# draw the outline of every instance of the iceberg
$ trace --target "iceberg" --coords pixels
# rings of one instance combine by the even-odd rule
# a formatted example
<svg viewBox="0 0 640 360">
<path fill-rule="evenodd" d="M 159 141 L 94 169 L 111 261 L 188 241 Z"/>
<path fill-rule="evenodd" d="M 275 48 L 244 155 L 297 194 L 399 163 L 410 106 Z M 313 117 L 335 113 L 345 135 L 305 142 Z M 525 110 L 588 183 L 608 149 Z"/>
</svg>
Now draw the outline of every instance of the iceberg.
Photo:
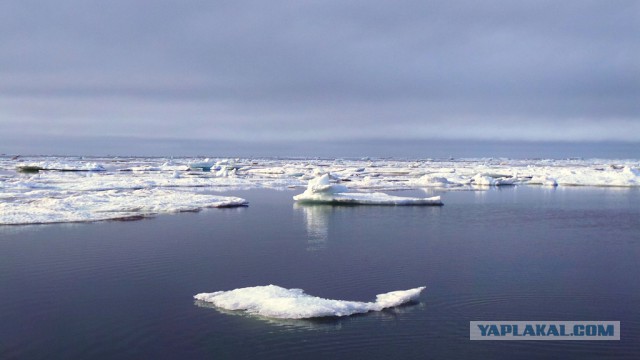
<svg viewBox="0 0 640 360">
<path fill-rule="evenodd" d="M 328 173 L 309 181 L 307 188 L 303 193 L 293 197 L 294 200 L 303 203 L 337 204 L 370 205 L 393 205 L 398 206 L 421 205 L 443 205 L 439 196 L 424 198 L 403 197 L 395 196 L 377 192 L 371 193 L 350 192 L 345 186 L 331 183 Z"/>
<path fill-rule="evenodd" d="M 287 319 L 304 319 L 322 317 L 338 317 L 366 313 L 372 311 L 380 311 L 386 308 L 395 307 L 412 301 L 416 301 L 425 287 L 421 287 L 400 291 L 395 291 L 377 295 L 375 302 L 365 302 L 327 299 L 306 294 L 302 289 L 288 289 L 274 285 L 248 287 L 227 291 L 219 291 L 211 293 L 199 293 L 194 296 L 195 300 L 213 304 L 220 309 L 229 310 L 243 310 L 248 313 L 270 318 Z"/>
</svg>

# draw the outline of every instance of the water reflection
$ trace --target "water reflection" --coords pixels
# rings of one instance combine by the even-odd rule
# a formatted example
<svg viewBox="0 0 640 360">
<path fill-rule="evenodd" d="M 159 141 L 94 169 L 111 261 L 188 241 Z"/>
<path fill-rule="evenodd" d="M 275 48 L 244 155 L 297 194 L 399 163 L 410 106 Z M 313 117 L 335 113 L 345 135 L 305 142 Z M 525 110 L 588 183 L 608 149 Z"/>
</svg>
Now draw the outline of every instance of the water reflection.
<svg viewBox="0 0 640 360">
<path fill-rule="evenodd" d="M 303 213 L 305 218 L 305 223 L 308 235 L 307 240 L 307 251 L 318 251 L 325 250 L 329 236 L 329 219 L 333 210 L 333 206 L 321 205 L 299 204 L 295 202 L 294 207 L 295 210 Z"/>
</svg>

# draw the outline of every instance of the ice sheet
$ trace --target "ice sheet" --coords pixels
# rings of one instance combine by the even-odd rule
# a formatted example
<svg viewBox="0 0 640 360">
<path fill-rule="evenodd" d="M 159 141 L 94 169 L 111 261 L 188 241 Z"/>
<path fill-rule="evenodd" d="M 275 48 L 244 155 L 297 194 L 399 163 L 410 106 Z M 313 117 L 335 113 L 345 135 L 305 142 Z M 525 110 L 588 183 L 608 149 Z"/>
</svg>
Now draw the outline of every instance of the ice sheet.
<svg viewBox="0 0 640 360">
<path fill-rule="evenodd" d="M 333 316 L 346 316 L 373 311 L 380 311 L 384 309 L 401 305 L 418 299 L 425 287 L 420 287 L 408 290 L 391 292 L 377 295 L 375 302 L 364 302 L 326 299 L 306 294 L 302 289 L 288 289 L 273 285 L 242 288 L 228 291 L 221 291 L 210 293 L 201 293 L 194 296 L 196 300 L 211 303 L 217 307 L 227 310 L 243 310 L 249 313 L 272 318 L 291 319 L 300 319 Z"/>
</svg>

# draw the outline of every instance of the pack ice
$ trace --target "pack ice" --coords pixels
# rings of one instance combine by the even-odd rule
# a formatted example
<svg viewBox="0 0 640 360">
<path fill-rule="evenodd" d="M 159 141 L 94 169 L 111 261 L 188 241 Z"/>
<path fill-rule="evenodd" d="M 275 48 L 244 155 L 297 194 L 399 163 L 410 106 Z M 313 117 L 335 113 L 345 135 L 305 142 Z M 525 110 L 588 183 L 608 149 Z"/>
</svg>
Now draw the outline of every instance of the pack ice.
<svg viewBox="0 0 640 360">
<path fill-rule="evenodd" d="M 214 195 L 210 193 L 261 188 L 283 189 L 292 188 L 306 189 L 294 199 L 301 202 L 390 205 L 440 205 L 439 198 L 408 198 L 385 195 L 382 191 L 418 189 L 457 190 L 482 190 L 503 186 L 547 186 L 552 187 L 575 186 L 640 187 L 640 161 L 636 159 L 617 160 L 603 159 L 515 159 L 493 158 L 465 159 L 342 159 L 290 158 L 286 159 L 258 158 L 215 159 L 211 158 L 71 157 L 42 156 L 26 157 L 0 156 L 0 225 L 102 220 L 126 217 L 133 217 L 180 211 L 196 211 L 203 208 L 221 206 L 244 206 L 248 201 L 230 196 Z"/>
</svg>

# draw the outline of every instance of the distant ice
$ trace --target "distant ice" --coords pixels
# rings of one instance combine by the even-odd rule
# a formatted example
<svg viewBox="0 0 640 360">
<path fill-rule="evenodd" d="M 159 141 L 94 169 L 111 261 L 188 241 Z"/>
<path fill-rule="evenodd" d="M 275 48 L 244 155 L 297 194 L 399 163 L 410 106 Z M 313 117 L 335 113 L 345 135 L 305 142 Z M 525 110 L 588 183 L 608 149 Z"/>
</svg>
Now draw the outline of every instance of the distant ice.
<svg viewBox="0 0 640 360">
<path fill-rule="evenodd" d="M 312 203 L 342 204 L 377 205 L 443 205 L 439 196 L 426 198 L 399 197 L 377 192 L 371 193 L 366 193 L 350 192 L 345 186 L 331 183 L 329 176 L 326 174 L 309 181 L 307 188 L 303 193 L 293 197 L 297 202 Z"/>
<path fill-rule="evenodd" d="M 69 171 L 67 172 L 76 171 L 107 171 L 103 165 L 93 162 L 69 161 L 41 161 L 37 162 L 21 163 L 15 167 L 19 170 L 27 172 L 47 171 Z"/>
<path fill-rule="evenodd" d="M 215 166 L 215 162 L 213 162 L 208 158 L 207 158 L 202 161 L 190 162 L 188 165 L 190 169 L 197 170 L 209 171 Z"/>
<path fill-rule="evenodd" d="M 553 178 L 544 176 L 542 175 L 537 175 L 531 178 L 531 180 L 526 184 L 547 186 L 554 187 L 558 186 L 557 180 Z"/>
<path fill-rule="evenodd" d="M 201 293 L 194 296 L 195 300 L 211 303 L 217 307 L 227 310 L 243 310 L 249 313 L 271 318 L 290 319 L 301 319 L 334 316 L 346 316 L 373 311 L 380 311 L 384 309 L 401 305 L 417 299 L 426 287 L 420 287 L 408 290 L 391 292 L 377 295 L 375 302 L 364 302 L 326 299 L 306 294 L 302 289 L 288 289 L 273 285 L 234 289 L 230 291 L 221 291 L 210 293 Z"/>
<path fill-rule="evenodd" d="M 259 188 L 280 189 L 305 189 L 303 193 L 295 197 L 296 201 L 342 204 L 409 205 L 432 205 L 441 203 L 438 198 L 407 198 L 387 195 L 383 193 L 396 190 L 433 189 L 440 191 L 467 190 L 485 190 L 505 185 L 562 187 L 569 186 L 640 187 L 640 160 L 566 159 L 562 160 L 546 159 L 524 160 L 499 158 L 423 160 L 381 159 L 372 158 L 356 159 L 279 159 L 257 158 L 250 159 L 180 158 L 129 158 L 111 157 L 93 158 L 42 156 L 29 157 L 0 156 L 0 223 L 19 223 L 75 221 L 90 221 L 133 213 L 119 209 L 136 208 L 140 215 L 198 209 L 217 202 L 213 197 L 201 202 L 203 191 L 227 192 Z"/>
<path fill-rule="evenodd" d="M 462 185 L 455 182 L 456 181 L 451 181 L 446 177 L 433 174 L 429 174 L 425 175 L 412 182 L 417 186 L 422 187 L 436 187 L 445 188 L 449 187 L 453 185 Z"/>
<path fill-rule="evenodd" d="M 496 176 L 496 177 L 483 174 L 479 173 L 471 178 L 471 184 L 477 186 L 505 186 L 512 185 L 516 184 L 517 180 L 515 177 L 503 176 Z"/>
</svg>

